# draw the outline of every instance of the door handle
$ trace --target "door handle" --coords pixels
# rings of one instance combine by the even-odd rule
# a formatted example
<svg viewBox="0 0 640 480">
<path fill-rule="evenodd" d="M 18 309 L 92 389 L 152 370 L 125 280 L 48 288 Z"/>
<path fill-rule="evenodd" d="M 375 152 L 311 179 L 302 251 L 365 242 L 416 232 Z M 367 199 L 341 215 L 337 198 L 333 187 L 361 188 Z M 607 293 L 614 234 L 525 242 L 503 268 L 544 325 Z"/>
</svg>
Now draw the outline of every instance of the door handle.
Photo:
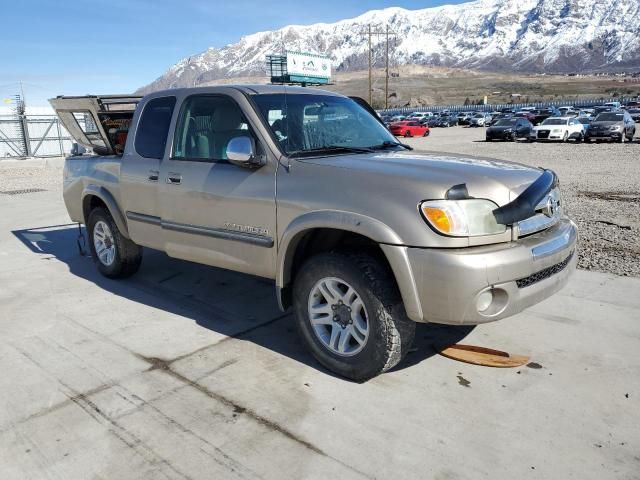
<svg viewBox="0 0 640 480">
<path fill-rule="evenodd" d="M 149 170 L 148 180 L 151 181 L 158 181 L 159 177 L 159 171 L 153 170 Z"/>
<path fill-rule="evenodd" d="M 166 181 L 169 184 L 177 185 L 181 183 L 182 178 L 181 174 L 177 173 L 169 172 Z"/>
</svg>

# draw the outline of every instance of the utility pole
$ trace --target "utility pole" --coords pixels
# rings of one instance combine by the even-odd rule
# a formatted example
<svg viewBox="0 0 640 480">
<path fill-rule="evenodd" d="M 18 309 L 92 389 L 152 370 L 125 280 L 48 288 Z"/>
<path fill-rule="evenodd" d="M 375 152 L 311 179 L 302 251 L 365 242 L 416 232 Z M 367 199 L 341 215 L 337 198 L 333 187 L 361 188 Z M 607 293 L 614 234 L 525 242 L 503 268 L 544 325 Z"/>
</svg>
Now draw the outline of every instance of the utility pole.
<svg viewBox="0 0 640 480">
<path fill-rule="evenodd" d="M 388 108 L 389 82 L 389 38 L 398 36 L 392 32 L 391 32 L 388 25 L 386 27 L 384 31 L 373 31 L 370 23 L 367 30 L 364 34 L 368 36 L 368 87 L 369 91 L 368 96 L 369 104 L 372 105 L 373 73 L 372 74 L 373 64 L 372 35 L 381 36 L 385 36 L 386 42 L 385 65 L 385 108 Z"/>
<path fill-rule="evenodd" d="M 368 93 L 369 105 L 372 105 L 372 28 L 370 23 L 368 29 Z"/>
<path fill-rule="evenodd" d="M 386 43 L 385 66 L 385 109 L 388 109 L 388 101 L 389 91 L 388 93 L 389 85 L 389 27 L 387 24 L 386 29 Z"/>
</svg>

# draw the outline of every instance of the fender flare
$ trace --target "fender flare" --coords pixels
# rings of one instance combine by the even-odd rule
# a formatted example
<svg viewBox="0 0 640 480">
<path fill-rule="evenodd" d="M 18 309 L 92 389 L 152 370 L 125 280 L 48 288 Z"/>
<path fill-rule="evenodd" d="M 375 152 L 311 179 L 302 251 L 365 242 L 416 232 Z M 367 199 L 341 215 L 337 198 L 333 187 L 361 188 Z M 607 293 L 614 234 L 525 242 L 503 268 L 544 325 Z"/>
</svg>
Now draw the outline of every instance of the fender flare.
<svg viewBox="0 0 640 480">
<path fill-rule="evenodd" d="M 112 194 L 105 188 L 101 186 L 91 184 L 86 186 L 82 193 L 82 197 L 83 215 L 85 215 L 85 201 L 88 196 L 96 196 L 106 205 L 116 224 L 122 235 L 129 239 L 130 239 L 126 220 Z M 85 224 L 88 219 L 85 217 Z"/>
<path fill-rule="evenodd" d="M 288 307 L 284 291 L 291 282 L 291 273 L 295 253 L 299 243 L 307 232 L 314 229 L 322 228 L 340 230 L 356 233 L 364 236 L 381 245 L 383 251 L 391 267 L 410 318 L 416 319 L 421 317 L 422 312 L 419 306 L 419 299 L 414 280 L 414 275 L 408 262 L 400 256 L 394 254 L 396 249 L 385 249 L 384 246 L 402 246 L 404 242 L 398 234 L 387 225 L 373 218 L 355 213 L 333 210 L 320 210 L 303 214 L 292 221 L 284 231 L 278 245 L 278 254 L 276 266 L 276 288 L 278 304 L 283 311 Z"/>
</svg>

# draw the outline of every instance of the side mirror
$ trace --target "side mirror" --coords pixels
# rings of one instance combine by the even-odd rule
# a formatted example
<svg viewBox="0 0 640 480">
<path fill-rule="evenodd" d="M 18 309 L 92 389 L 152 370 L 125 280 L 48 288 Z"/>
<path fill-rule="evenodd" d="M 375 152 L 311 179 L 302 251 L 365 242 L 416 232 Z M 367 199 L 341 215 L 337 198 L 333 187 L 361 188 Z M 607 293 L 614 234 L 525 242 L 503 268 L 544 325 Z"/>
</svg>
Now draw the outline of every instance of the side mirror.
<svg viewBox="0 0 640 480">
<path fill-rule="evenodd" d="M 254 168 L 263 165 L 256 156 L 255 151 L 255 143 L 254 139 L 248 136 L 239 136 L 231 139 L 228 143 L 226 149 L 226 156 L 229 161 L 240 166 L 250 167 Z"/>
</svg>

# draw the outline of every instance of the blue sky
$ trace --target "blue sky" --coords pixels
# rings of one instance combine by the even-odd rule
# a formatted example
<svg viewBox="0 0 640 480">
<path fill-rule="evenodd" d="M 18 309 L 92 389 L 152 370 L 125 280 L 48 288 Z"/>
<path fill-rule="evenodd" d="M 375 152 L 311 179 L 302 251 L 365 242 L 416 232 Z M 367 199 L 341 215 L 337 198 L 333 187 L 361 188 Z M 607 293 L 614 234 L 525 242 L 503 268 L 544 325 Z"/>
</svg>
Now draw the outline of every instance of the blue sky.
<svg viewBox="0 0 640 480">
<path fill-rule="evenodd" d="M 274 1 L 228 0 L 216 1 L 194 0 L 106 0 L 101 2 L 84 0 L 20 0 L 4 3 L 0 25 L 0 99 L 16 93 L 20 87 L 15 83 L 22 80 L 28 105 L 47 105 L 46 99 L 59 94 L 76 95 L 91 93 L 127 93 L 155 79 L 178 60 L 212 46 L 217 47 L 234 42 L 246 34 L 278 28 L 290 24 L 306 24 L 335 21 L 356 16 L 368 10 L 393 6 L 415 9 L 451 3 L 462 3 L 461 0 L 427 0 L 419 1 L 397 0 L 369 0 L 365 2 L 346 2 L 342 0 L 278 0 Z"/>
</svg>

